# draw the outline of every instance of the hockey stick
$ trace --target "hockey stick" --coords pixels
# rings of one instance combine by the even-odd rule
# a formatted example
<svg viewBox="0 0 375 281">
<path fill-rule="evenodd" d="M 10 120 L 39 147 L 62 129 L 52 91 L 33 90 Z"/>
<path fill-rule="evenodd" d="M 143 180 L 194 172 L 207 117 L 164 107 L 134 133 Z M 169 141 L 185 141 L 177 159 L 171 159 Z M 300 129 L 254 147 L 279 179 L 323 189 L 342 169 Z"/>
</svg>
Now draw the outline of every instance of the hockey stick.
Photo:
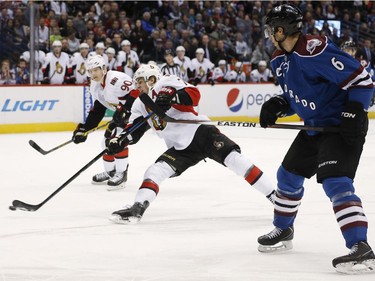
<svg viewBox="0 0 375 281">
<path fill-rule="evenodd" d="M 36 143 L 32 140 L 29 140 L 29 143 L 31 147 L 32 147 L 39 152 L 44 155 L 48 154 L 64 146 L 73 142 L 72 138 L 71 140 L 70 140 L 59 145 L 47 151 L 43 149 Z M 85 132 L 85 135 L 89 134 L 108 125 L 110 123 L 108 122 L 102 125 Z"/>
<path fill-rule="evenodd" d="M 192 124 L 207 124 L 219 126 L 228 126 L 247 127 L 251 127 L 262 128 L 259 123 L 249 122 L 224 121 L 200 120 L 178 120 L 173 118 L 169 116 L 157 105 L 156 105 L 148 95 L 141 95 L 140 98 L 143 103 L 153 111 L 157 115 L 162 119 L 167 122 L 175 123 Z M 283 129 L 290 129 L 310 131 L 325 132 L 339 132 L 340 129 L 337 127 L 317 127 L 301 125 L 285 124 L 276 124 L 268 127 L 268 128 Z"/>
<path fill-rule="evenodd" d="M 32 212 L 36 211 L 46 203 L 59 192 L 75 179 L 84 171 L 88 168 L 93 164 L 107 152 L 106 148 L 96 156 L 77 172 L 64 183 L 50 195 L 43 201 L 39 204 L 35 205 L 30 204 L 17 200 L 13 201 L 11 206 L 9 206 L 9 209 L 13 211 L 18 210 L 20 210 Z M 137 129 L 149 119 L 149 118 L 155 113 L 151 112 L 146 116 L 139 122 L 135 124 L 131 127 L 127 131 L 121 138 L 123 139 L 125 138 L 130 134 Z"/>
</svg>

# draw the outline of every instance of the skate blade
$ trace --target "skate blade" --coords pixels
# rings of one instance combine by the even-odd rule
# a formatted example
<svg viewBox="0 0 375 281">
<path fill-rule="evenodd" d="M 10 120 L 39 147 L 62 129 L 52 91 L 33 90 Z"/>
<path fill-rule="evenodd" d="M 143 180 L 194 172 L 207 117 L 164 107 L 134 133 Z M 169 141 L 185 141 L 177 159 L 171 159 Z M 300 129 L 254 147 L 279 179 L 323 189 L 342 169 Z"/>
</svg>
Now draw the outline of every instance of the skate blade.
<svg viewBox="0 0 375 281">
<path fill-rule="evenodd" d="M 293 244 L 291 239 L 290 241 L 282 241 L 274 245 L 263 245 L 259 244 L 258 249 L 259 252 L 265 253 L 269 253 L 276 252 L 285 251 L 289 250 L 293 248 Z"/>
<path fill-rule="evenodd" d="M 115 186 L 107 185 L 107 190 L 110 191 L 114 191 L 124 189 L 126 187 L 126 183 L 124 183 L 126 182 L 122 183 L 118 185 Z"/>
<path fill-rule="evenodd" d="M 375 273 L 375 259 L 370 259 L 364 261 L 360 263 L 352 262 L 337 264 L 336 267 L 336 271 L 340 273 L 353 275 L 357 274 L 370 273 Z"/>
<path fill-rule="evenodd" d="M 106 185 L 108 181 L 107 179 L 106 181 L 98 182 L 92 181 L 91 184 L 96 185 Z"/>
<path fill-rule="evenodd" d="M 114 214 L 112 214 L 109 218 L 110 221 L 117 224 L 137 224 L 140 220 L 140 218 L 134 217 L 128 217 L 127 219 L 123 219 L 120 215 Z"/>
</svg>

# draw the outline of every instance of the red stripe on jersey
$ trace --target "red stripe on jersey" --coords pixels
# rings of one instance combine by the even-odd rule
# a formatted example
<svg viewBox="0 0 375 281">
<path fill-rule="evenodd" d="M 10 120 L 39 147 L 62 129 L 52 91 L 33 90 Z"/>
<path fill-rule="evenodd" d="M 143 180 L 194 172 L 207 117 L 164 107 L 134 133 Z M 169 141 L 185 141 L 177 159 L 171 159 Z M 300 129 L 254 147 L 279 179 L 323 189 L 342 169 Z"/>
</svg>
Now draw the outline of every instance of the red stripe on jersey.
<svg viewBox="0 0 375 281">
<path fill-rule="evenodd" d="M 128 147 L 125 147 L 124 150 L 116 154 L 115 153 L 115 158 L 120 159 L 127 158 L 129 153 L 129 151 Z"/>
<path fill-rule="evenodd" d="M 333 208 L 334 212 L 336 213 L 346 208 L 352 207 L 353 206 L 357 206 L 362 207 L 362 206 L 361 202 L 357 201 L 350 201 L 348 202 L 347 202 L 341 205 L 337 206 Z"/>
<path fill-rule="evenodd" d="M 366 227 L 366 228 L 368 227 L 368 223 L 365 221 L 356 221 L 345 225 L 340 228 L 342 232 L 343 232 L 351 228 L 358 227 Z"/>
<path fill-rule="evenodd" d="M 112 155 L 104 154 L 103 156 L 103 160 L 107 162 L 113 162 L 114 160 L 114 156 Z"/>
<path fill-rule="evenodd" d="M 147 179 L 148 180 L 144 180 L 140 188 L 140 189 L 144 189 L 144 188 L 148 189 L 153 190 L 156 194 L 157 195 L 159 191 L 159 186 L 151 180 Z"/>
<path fill-rule="evenodd" d="M 263 173 L 258 167 L 254 165 L 252 169 L 250 170 L 248 174 L 244 179 L 252 185 L 256 183 L 259 178 L 260 178 Z"/>
<path fill-rule="evenodd" d="M 184 88 L 185 92 L 188 93 L 188 94 L 191 99 L 193 103 L 192 106 L 197 106 L 199 102 L 201 96 L 199 91 L 198 88 L 192 87 L 188 87 Z"/>
<path fill-rule="evenodd" d="M 350 81 L 351 81 L 356 77 L 363 72 L 364 67 L 360 65 L 360 67 L 354 72 L 345 80 L 338 86 L 341 88 L 345 87 Z"/>
</svg>

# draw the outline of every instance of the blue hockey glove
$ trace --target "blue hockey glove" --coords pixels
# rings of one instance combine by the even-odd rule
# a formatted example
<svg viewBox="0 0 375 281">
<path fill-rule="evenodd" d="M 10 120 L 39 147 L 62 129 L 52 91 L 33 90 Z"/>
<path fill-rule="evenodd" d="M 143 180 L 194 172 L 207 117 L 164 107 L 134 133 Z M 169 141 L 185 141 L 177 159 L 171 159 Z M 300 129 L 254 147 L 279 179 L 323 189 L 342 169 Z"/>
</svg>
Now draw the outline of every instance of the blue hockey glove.
<svg viewBox="0 0 375 281">
<path fill-rule="evenodd" d="M 366 136 L 368 128 L 368 119 L 367 112 L 365 112 L 362 104 L 358 102 L 348 102 L 344 110 L 341 115 L 341 119 L 340 132 L 346 142 L 350 145 L 354 144 L 362 137 Z"/>
<path fill-rule="evenodd" d="M 280 96 L 275 96 L 271 98 L 266 102 L 263 105 L 261 109 L 260 116 L 260 123 L 261 127 L 265 128 L 269 126 L 274 125 L 278 117 L 284 117 L 288 111 L 290 106 L 289 105 L 285 98 L 279 95 Z"/>
</svg>

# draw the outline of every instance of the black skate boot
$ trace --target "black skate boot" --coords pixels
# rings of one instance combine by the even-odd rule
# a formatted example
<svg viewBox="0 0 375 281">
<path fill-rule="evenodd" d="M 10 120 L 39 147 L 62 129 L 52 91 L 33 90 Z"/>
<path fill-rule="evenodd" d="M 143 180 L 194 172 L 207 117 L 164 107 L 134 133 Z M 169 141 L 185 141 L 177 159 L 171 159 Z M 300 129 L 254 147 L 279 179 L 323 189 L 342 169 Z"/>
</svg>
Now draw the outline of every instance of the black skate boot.
<svg viewBox="0 0 375 281">
<path fill-rule="evenodd" d="M 100 173 L 97 174 L 93 176 L 92 180 L 92 184 L 99 185 L 106 184 L 109 179 L 115 174 L 115 170 L 108 172 L 107 171 Z"/>
<path fill-rule="evenodd" d="M 258 247 L 258 251 L 266 253 L 271 252 L 289 250 L 293 248 L 292 240 L 294 236 L 294 230 L 293 226 L 292 226 L 288 228 L 284 230 L 283 230 L 277 227 L 269 233 L 259 237 L 258 240 L 259 245 Z"/>
<path fill-rule="evenodd" d="M 123 224 L 127 224 L 136 223 L 140 221 L 145 211 L 148 207 L 149 206 L 149 202 L 144 200 L 143 204 L 139 202 L 135 202 L 131 207 L 120 210 L 113 213 L 112 214 L 109 218 L 109 220 L 115 223 Z"/>
<path fill-rule="evenodd" d="M 127 170 L 123 171 L 125 172 L 117 172 L 108 180 L 107 185 L 107 190 L 109 191 L 113 191 L 125 188 L 125 184 L 127 180 Z"/>
<path fill-rule="evenodd" d="M 355 274 L 369 272 L 375 272 L 375 256 L 373 251 L 367 242 L 362 241 L 353 245 L 348 255 L 341 256 L 336 258 L 332 261 L 333 266 L 335 267 L 338 272 L 342 273 L 351 274 Z"/>
</svg>

